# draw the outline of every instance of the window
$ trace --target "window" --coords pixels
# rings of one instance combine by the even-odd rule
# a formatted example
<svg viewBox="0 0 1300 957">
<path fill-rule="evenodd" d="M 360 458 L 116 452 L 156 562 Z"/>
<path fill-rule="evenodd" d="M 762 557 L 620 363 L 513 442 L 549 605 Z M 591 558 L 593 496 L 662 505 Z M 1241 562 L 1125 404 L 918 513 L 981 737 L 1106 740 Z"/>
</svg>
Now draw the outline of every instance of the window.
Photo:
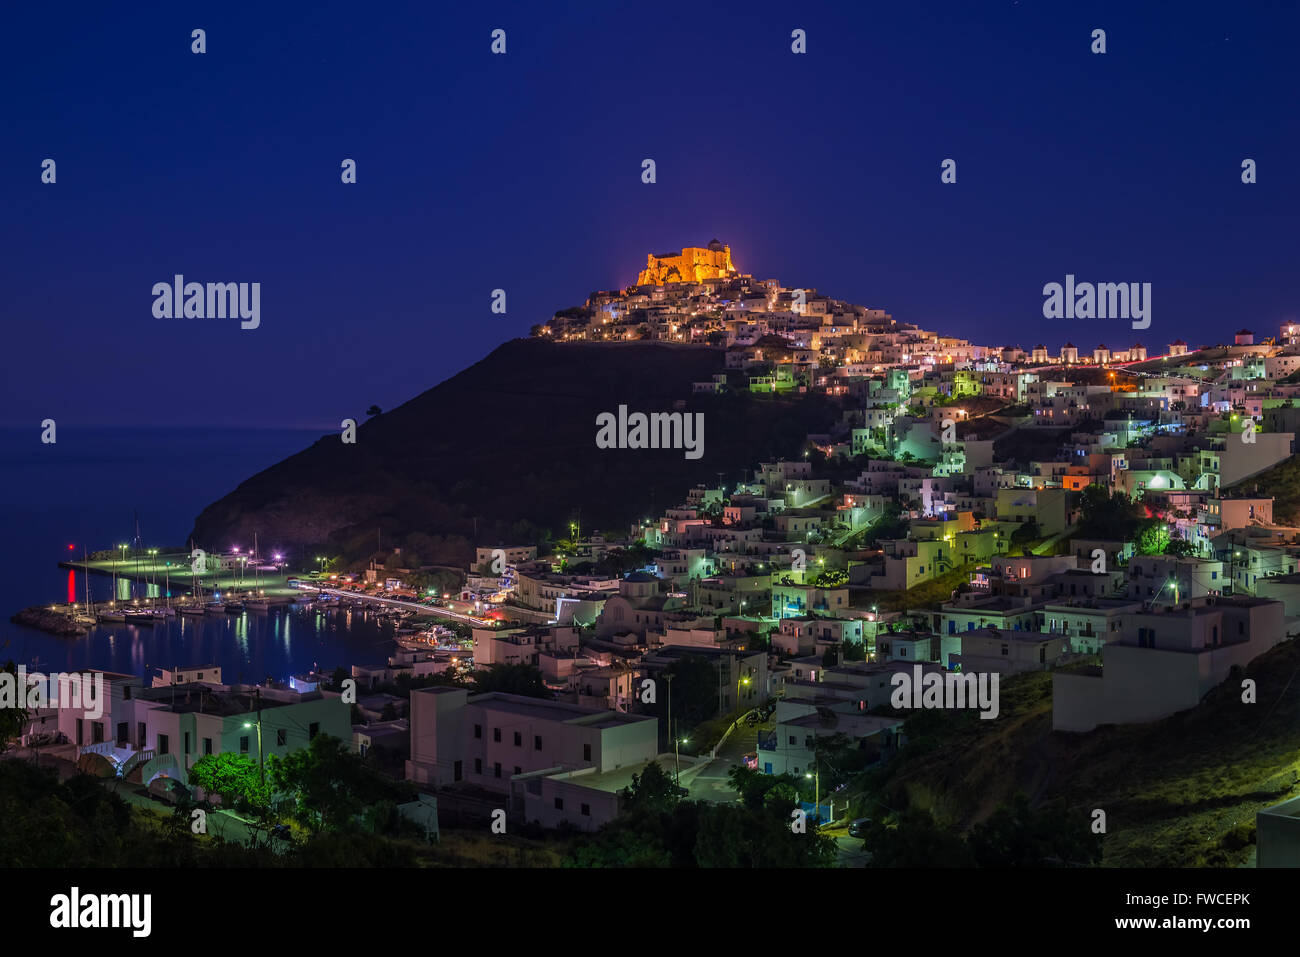
<svg viewBox="0 0 1300 957">
<path fill-rule="evenodd" d="M 463 774 L 463 762 L 460 760 L 455 760 L 453 766 L 453 781 L 461 781 Z"/>
<path fill-rule="evenodd" d="M 520 732 L 517 731 L 513 733 L 513 743 L 515 747 L 522 747 L 522 736 Z"/>
<path fill-rule="evenodd" d="M 588 803 L 584 803 L 580 805 L 581 814 L 584 816 L 590 816 L 590 807 Z"/>
<path fill-rule="evenodd" d="M 498 762 L 494 762 L 494 777 L 498 779 L 502 778 L 501 769 L 501 764 Z"/>
<path fill-rule="evenodd" d="M 287 743 L 287 729 L 277 729 L 276 735 L 277 737 L 277 746 L 284 747 Z"/>
<path fill-rule="evenodd" d="M 313 740 L 319 733 L 320 726 L 319 722 L 313 722 L 309 724 L 309 740 Z"/>
<path fill-rule="evenodd" d="M 493 738 L 494 742 L 499 743 L 501 740 L 501 728 L 493 728 Z"/>
<path fill-rule="evenodd" d="M 584 760 L 588 761 L 592 761 L 592 749 L 590 744 L 583 744 L 583 752 Z"/>
<path fill-rule="evenodd" d="M 534 736 L 534 748 L 537 752 L 542 750 L 542 740 L 541 736 Z"/>
<path fill-rule="evenodd" d="M 203 751 L 204 755 L 212 755 L 212 739 L 206 736 L 203 740 Z"/>
<path fill-rule="evenodd" d="M 169 736 L 161 733 L 157 735 L 157 753 L 160 755 L 165 755 L 169 753 Z"/>
<path fill-rule="evenodd" d="M 240 753 L 248 753 L 250 745 L 250 741 L 249 736 L 240 736 Z"/>
<path fill-rule="evenodd" d="M 92 725 L 92 743 L 98 744 L 103 742 L 104 736 L 104 726 L 98 722 L 94 722 Z"/>
<path fill-rule="evenodd" d="M 1004 642 L 1001 646 L 1001 656 L 1009 656 L 1009 645 Z"/>
<path fill-rule="evenodd" d="M 474 736 L 477 740 L 482 738 L 482 728 L 481 724 L 474 724 Z"/>
<path fill-rule="evenodd" d="M 129 723 L 125 722 L 119 722 L 117 726 L 117 733 L 116 742 L 120 746 L 128 744 L 129 728 Z"/>
<path fill-rule="evenodd" d="M 513 770 L 513 775 L 519 775 L 523 773 L 521 766 L 515 766 Z"/>
<path fill-rule="evenodd" d="M 476 775 L 482 775 L 482 761 L 480 758 L 476 758 L 474 762 L 474 771 Z"/>
<path fill-rule="evenodd" d="M 554 806 L 556 810 L 563 810 L 564 806 L 563 798 L 559 797 L 554 798 Z"/>
<path fill-rule="evenodd" d="M 183 754 L 191 754 L 191 732 L 185 731 L 183 739 Z"/>
<path fill-rule="evenodd" d="M 796 736 L 790 734 L 789 739 L 789 745 L 795 746 L 797 741 Z"/>
</svg>

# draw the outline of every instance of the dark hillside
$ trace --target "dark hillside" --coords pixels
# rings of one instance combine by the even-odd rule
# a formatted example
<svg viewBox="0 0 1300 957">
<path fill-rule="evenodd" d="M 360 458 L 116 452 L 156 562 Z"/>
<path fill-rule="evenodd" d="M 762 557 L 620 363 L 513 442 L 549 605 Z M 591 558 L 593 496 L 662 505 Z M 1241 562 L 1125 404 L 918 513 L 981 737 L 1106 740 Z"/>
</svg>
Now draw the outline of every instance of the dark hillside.
<svg viewBox="0 0 1300 957">
<path fill-rule="evenodd" d="M 401 544 L 410 533 L 422 533 L 421 559 L 461 563 L 471 556 L 476 518 L 478 543 L 525 537 L 543 529 L 558 537 L 579 517 L 585 532 L 598 528 L 621 535 L 628 524 L 683 501 L 687 490 L 696 483 L 734 482 L 769 456 L 801 456 L 806 434 L 827 431 L 839 414 L 832 402 L 817 396 L 692 395 L 692 385 L 723 371 L 723 351 L 650 342 L 559 344 L 537 338 L 508 341 L 479 362 L 398 407 L 360 425 L 355 445 L 345 445 L 336 433 L 251 478 L 197 516 L 195 542 L 216 549 L 258 534 L 263 542 L 286 548 L 328 547 L 354 558 L 373 550 L 381 527 L 385 546 Z M 680 399 L 686 412 L 704 412 L 704 456 L 689 461 L 681 450 L 600 450 L 595 445 L 597 415 L 627 404 L 629 412 L 671 411 Z M 746 379 L 737 375 L 732 382 L 743 389 Z"/>
</svg>

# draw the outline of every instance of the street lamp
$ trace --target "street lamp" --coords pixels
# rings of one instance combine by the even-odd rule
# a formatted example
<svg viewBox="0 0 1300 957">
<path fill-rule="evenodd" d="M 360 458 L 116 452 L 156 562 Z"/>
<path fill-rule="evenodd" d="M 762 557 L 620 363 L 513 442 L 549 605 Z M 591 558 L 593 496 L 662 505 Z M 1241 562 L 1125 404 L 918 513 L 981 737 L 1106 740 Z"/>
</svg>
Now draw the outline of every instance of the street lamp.
<svg viewBox="0 0 1300 957">
<path fill-rule="evenodd" d="M 257 718 L 256 723 L 258 744 L 260 780 L 262 786 L 265 787 L 265 774 L 263 750 L 262 737 L 262 722 L 260 702 L 260 688 L 257 694 Z M 246 729 L 253 727 L 253 723 L 249 722 L 244 722 L 242 727 Z"/>
<path fill-rule="evenodd" d="M 805 773 L 805 779 L 814 779 L 815 783 L 814 808 L 814 812 L 817 816 L 818 823 L 820 821 L 819 798 L 820 793 L 819 788 L 819 767 L 815 762 L 814 773 Z"/>
</svg>

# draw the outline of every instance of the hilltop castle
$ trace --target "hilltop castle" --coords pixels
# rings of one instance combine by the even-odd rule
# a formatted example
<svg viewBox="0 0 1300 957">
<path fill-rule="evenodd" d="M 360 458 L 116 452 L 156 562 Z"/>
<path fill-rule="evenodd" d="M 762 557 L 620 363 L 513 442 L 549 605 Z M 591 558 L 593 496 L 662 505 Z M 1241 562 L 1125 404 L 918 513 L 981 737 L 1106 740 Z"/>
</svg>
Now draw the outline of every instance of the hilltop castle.
<svg viewBox="0 0 1300 957">
<path fill-rule="evenodd" d="M 639 273 L 637 285 L 658 285 L 677 282 L 698 282 L 708 279 L 725 279 L 737 274 L 732 262 L 729 247 L 714 239 L 706 247 L 684 247 L 680 254 L 647 255 L 647 267 Z"/>
</svg>

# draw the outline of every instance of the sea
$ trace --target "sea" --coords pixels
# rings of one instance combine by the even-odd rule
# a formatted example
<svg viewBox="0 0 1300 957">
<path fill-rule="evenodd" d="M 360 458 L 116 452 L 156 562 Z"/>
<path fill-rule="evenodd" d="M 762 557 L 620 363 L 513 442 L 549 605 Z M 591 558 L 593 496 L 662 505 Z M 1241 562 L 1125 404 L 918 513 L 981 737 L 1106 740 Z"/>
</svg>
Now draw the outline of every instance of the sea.
<svg viewBox="0 0 1300 957">
<path fill-rule="evenodd" d="M 113 578 L 58 568 L 58 562 L 137 540 L 147 548 L 185 547 L 196 515 L 246 479 L 318 440 L 320 432 L 282 429 L 94 427 L 59 424 L 54 444 L 42 444 L 40 428 L 0 428 L 0 664 L 10 661 L 43 672 L 89 668 L 151 677 L 161 668 L 219 664 L 224 680 L 253 683 L 354 664 L 382 664 L 395 649 L 391 627 L 367 615 L 294 607 L 199 618 L 176 617 L 160 625 L 101 624 L 82 638 L 61 638 L 9 622 L 10 615 L 30 605 L 84 600 L 88 583 L 92 602 L 112 598 Z M 260 551 L 270 555 L 277 543 L 260 540 Z M 118 580 L 118 598 L 127 596 L 130 584 Z"/>
</svg>

